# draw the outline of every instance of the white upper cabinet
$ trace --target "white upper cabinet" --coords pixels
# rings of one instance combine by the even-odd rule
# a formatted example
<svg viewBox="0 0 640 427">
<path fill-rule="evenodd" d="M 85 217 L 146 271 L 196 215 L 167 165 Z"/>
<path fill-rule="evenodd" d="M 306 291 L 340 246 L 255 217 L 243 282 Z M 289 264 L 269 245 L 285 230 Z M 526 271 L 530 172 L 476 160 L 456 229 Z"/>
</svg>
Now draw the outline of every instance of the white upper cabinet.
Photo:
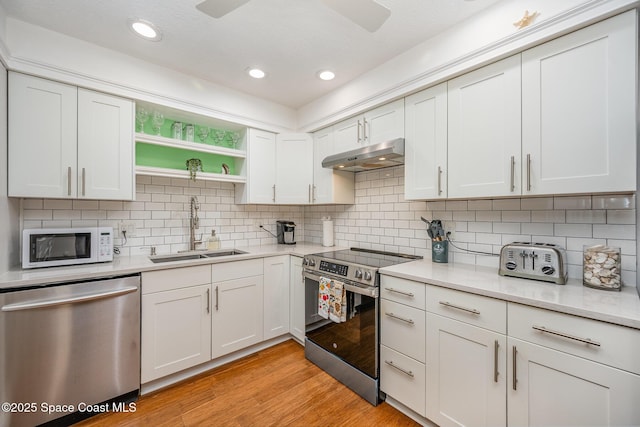
<svg viewBox="0 0 640 427">
<path fill-rule="evenodd" d="M 105 94 L 79 89 L 78 94 L 78 168 L 79 196 L 95 199 L 121 199 L 126 200 L 133 199 L 134 193 L 133 165 L 134 161 L 134 147 L 132 143 L 134 132 L 133 124 L 134 106 L 132 101 Z"/>
<path fill-rule="evenodd" d="M 401 99 L 366 112 L 361 115 L 345 120 L 334 125 L 334 140 L 336 153 L 357 149 L 365 145 L 373 144 L 397 138 L 404 137 L 404 100 Z"/>
<path fill-rule="evenodd" d="M 405 198 L 409 200 L 447 198 L 447 86 L 445 82 L 441 84 L 405 98 Z"/>
<path fill-rule="evenodd" d="M 523 117 L 522 130 L 523 194 L 547 194 L 622 191 L 636 191 L 636 151 L 637 35 L 635 29 L 635 12 L 628 12 L 526 51 L 522 55 L 522 107 Z"/>
<path fill-rule="evenodd" d="M 521 120 L 521 92 L 520 55 L 516 55 L 461 76 L 448 82 L 448 196 L 452 198 L 501 196 L 520 195 Z"/>
<path fill-rule="evenodd" d="M 9 195 L 16 197 L 82 198 L 128 200 L 133 199 L 134 183 L 133 146 L 133 101 L 118 98 L 31 76 L 9 72 Z"/>
<path fill-rule="evenodd" d="M 318 131 L 313 134 L 313 178 L 312 203 L 317 204 L 328 204 L 332 203 L 341 204 L 351 204 L 355 203 L 354 177 L 354 172 L 344 172 L 322 167 L 322 160 L 328 156 L 336 153 L 335 148 L 335 136 L 334 127 L 330 127 L 325 129 Z"/>
<path fill-rule="evenodd" d="M 276 135 L 273 133 L 249 128 L 247 131 L 247 159 L 245 163 L 243 173 L 247 178 L 246 184 L 242 185 L 236 185 L 236 203 L 243 203 L 271 204 L 275 203 L 276 169 Z"/>
<path fill-rule="evenodd" d="M 275 202 L 279 204 L 310 204 L 312 200 L 313 172 L 313 143 L 312 136 L 307 133 L 297 133 L 293 134 L 278 134 L 276 138 L 276 177 Z"/>
</svg>

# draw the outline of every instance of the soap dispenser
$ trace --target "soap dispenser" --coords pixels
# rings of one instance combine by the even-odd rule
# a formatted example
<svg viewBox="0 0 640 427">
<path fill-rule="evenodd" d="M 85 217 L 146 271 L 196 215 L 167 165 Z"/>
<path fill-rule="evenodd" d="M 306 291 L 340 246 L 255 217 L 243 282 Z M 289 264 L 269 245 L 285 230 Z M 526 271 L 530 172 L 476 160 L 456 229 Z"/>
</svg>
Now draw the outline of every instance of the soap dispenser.
<svg viewBox="0 0 640 427">
<path fill-rule="evenodd" d="M 220 248 L 220 240 L 218 236 L 216 234 L 215 229 L 212 229 L 211 235 L 208 239 L 207 244 L 207 248 L 210 250 L 215 250 Z"/>
</svg>

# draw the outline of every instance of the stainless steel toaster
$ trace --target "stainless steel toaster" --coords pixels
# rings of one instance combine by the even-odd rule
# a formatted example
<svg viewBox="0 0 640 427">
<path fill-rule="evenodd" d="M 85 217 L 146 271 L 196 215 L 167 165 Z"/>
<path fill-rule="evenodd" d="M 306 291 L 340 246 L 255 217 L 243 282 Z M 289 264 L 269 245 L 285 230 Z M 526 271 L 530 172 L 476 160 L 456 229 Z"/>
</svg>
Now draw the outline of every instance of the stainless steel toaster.
<svg viewBox="0 0 640 427">
<path fill-rule="evenodd" d="M 565 249 L 555 244 L 524 242 L 513 242 L 502 247 L 500 255 L 499 268 L 499 274 L 503 276 L 510 276 L 552 282 L 558 284 L 565 284 L 567 279 L 567 274 L 566 253 Z"/>
</svg>

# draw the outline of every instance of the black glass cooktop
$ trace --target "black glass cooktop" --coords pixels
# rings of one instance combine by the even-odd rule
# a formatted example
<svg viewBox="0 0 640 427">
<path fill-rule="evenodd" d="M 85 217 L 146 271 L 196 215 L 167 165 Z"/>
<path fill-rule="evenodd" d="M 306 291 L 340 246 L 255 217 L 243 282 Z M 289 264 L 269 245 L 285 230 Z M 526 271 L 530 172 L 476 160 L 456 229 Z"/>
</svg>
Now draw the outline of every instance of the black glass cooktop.
<svg viewBox="0 0 640 427">
<path fill-rule="evenodd" d="M 380 268 L 411 261 L 423 258 L 420 256 L 370 250 L 357 248 L 314 254 L 317 256 L 326 259 L 333 260 L 338 263 L 350 264 L 356 264 L 376 268 Z"/>
</svg>

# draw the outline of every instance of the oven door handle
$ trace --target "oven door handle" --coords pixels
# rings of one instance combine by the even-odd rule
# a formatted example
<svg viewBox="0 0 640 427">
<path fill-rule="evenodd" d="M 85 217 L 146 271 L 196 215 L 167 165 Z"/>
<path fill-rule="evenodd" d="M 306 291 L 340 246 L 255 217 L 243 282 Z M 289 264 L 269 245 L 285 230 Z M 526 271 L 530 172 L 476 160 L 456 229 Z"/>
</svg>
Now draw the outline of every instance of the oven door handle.
<svg viewBox="0 0 640 427">
<path fill-rule="evenodd" d="M 335 278 L 335 279 L 340 281 L 344 283 L 344 287 L 347 291 L 375 298 L 379 296 L 378 292 L 378 288 L 374 287 L 362 287 L 354 285 L 344 280 Z M 313 272 L 309 272 L 305 270 L 303 273 L 303 277 L 319 282 L 322 277 L 326 277 L 334 280 L 334 278 L 330 276 L 321 276 Z"/>
</svg>

